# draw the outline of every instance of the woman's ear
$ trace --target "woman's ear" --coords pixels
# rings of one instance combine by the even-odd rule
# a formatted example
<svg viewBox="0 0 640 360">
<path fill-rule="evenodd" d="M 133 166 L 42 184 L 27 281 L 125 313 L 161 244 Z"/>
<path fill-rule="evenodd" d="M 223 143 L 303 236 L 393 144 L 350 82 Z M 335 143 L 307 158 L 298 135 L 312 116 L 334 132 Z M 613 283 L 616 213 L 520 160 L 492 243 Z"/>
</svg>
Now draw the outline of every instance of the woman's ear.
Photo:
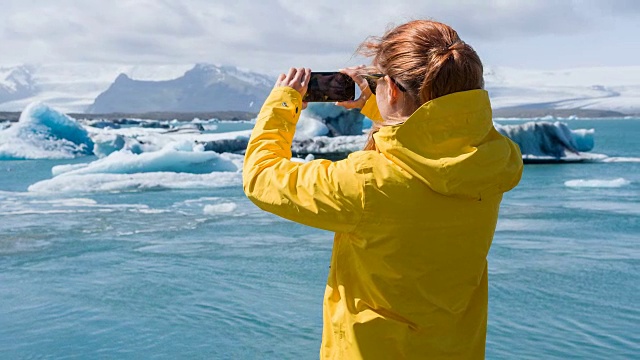
<svg viewBox="0 0 640 360">
<path fill-rule="evenodd" d="M 399 90 L 396 85 L 389 76 L 385 76 L 384 79 L 387 85 L 387 93 L 389 101 L 391 105 L 395 104 L 398 100 Z"/>
</svg>

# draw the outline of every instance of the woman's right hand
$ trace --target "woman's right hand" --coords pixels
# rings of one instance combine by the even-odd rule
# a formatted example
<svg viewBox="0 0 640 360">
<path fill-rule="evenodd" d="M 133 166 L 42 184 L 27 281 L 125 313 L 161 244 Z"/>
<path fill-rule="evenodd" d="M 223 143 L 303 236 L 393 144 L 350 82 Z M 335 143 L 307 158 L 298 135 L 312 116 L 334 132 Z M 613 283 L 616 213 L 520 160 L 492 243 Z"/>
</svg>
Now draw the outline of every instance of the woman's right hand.
<svg viewBox="0 0 640 360">
<path fill-rule="evenodd" d="M 351 77 L 359 88 L 361 93 L 358 99 L 346 101 L 338 102 L 335 103 L 336 105 L 341 106 L 347 109 L 360 109 L 365 106 L 366 101 L 373 95 L 369 87 L 367 82 L 361 75 L 366 67 L 364 64 L 359 66 L 351 67 L 343 69 L 340 69 L 340 72 L 345 74 Z"/>
</svg>

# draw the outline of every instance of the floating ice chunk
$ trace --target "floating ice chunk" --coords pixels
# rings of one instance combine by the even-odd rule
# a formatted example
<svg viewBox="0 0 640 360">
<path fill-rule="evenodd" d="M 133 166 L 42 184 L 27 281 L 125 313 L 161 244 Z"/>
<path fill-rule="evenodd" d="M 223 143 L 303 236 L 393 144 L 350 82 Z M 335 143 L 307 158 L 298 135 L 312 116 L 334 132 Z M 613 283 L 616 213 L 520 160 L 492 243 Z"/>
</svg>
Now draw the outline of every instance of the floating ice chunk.
<svg viewBox="0 0 640 360">
<path fill-rule="evenodd" d="M 105 157 L 114 152 L 120 150 L 124 148 L 126 144 L 125 138 L 121 135 L 113 134 L 98 134 L 93 137 L 94 145 L 93 152 L 96 156 L 101 157 Z"/>
<path fill-rule="evenodd" d="M 242 174 L 237 172 L 216 172 L 208 174 L 195 174 L 164 172 L 154 172 L 152 173 L 120 174 L 92 174 L 59 176 L 33 184 L 28 188 L 28 192 L 49 193 L 85 193 L 108 192 L 139 191 L 177 189 L 203 189 L 236 186 L 242 186 Z"/>
<path fill-rule="evenodd" d="M 202 174 L 214 172 L 236 172 L 242 169 L 243 156 L 237 154 L 208 152 L 202 151 L 200 145 L 187 142 L 169 143 L 159 151 L 136 154 L 129 151 L 121 151 L 113 152 L 108 156 L 90 163 L 82 164 L 57 166 L 52 169 L 52 173 L 56 176 L 65 175 L 100 174 L 126 174 L 152 172 L 168 172 Z"/>
<path fill-rule="evenodd" d="M 633 163 L 640 162 L 640 158 L 636 157 L 606 157 L 602 159 L 601 162 L 621 162 L 619 163 L 626 162 L 631 162 Z"/>
<path fill-rule="evenodd" d="M 196 143 L 193 147 L 193 151 L 196 152 L 202 152 L 206 151 L 204 143 Z"/>
<path fill-rule="evenodd" d="M 313 136 L 321 136 L 325 135 L 332 136 L 341 136 L 358 135 L 362 134 L 364 117 L 359 110 L 349 110 L 331 103 L 311 103 L 305 111 L 307 116 L 321 120 L 328 130 L 326 133 L 318 133 Z"/>
<path fill-rule="evenodd" d="M 94 144 L 88 133 L 76 120 L 41 103 L 32 103 L 23 111 L 18 122 L 7 129 L 0 131 L 0 159 L 61 159 L 92 154 Z"/>
<path fill-rule="evenodd" d="M 330 132 L 328 128 L 322 121 L 322 120 L 316 117 L 310 116 L 307 114 L 303 113 L 300 118 L 296 126 L 295 139 L 305 139 L 312 138 L 316 136 L 321 136 L 326 135 Z"/>
<path fill-rule="evenodd" d="M 88 167 L 90 163 L 80 163 L 76 164 L 70 164 L 60 165 L 54 166 L 51 170 L 52 176 L 56 176 L 71 172 Z"/>
<path fill-rule="evenodd" d="M 594 146 L 594 137 L 593 137 L 595 130 L 593 129 L 578 129 L 576 130 L 570 130 L 572 137 L 575 142 L 575 146 L 578 151 L 587 152 L 592 150 Z"/>
<path fill-rule="evenodd" d="M 365 145 L 367 137 L 366 135 L 359 135 L 357 136 L 349 136 L 327 137 L 326 136 L 316 137 L 299 141 L 295 141 L 292 145 L 292 152 L 299 154 L 318 154 L 339 153 L 343 153 L 347 154 L 356 151 L 361 150 Z"/>
<path fill-rule="evenodd" d="M 237 204 L 230 202 L 227 202 L 223 203 L 210 205 L 206 205 L 203 210 L 204 214 L 213 215 L 218 214 L 231 213 L 235 211 L 237 207 Z"/>
<path fill-rule="evenodd" d="M 248 144 L 248 137 L 240 137 L 233 139 L 224 139 L 214 140 L 206 142 L 199 142 L 204 150 L 205 151 L 212 151 L 220 153 L 231 152 L 237 152 L 242 151 L 246 149 Z"/>
<path fill-rule="evenodd" d="M 523 155 L 524 162 L 537 163 L 542 163 L 546 162 L 553 163 L 561 163 L 565 162 L 570 163 L 582 162 L 587 163 L 597 163 L 626 162 L 640 162 L 640 158 L 634 157 L 610 157 L 604 154 L 592 153 L 577 153 L 579 154 L 570 153 L 561 158 L 557 158 L 548 156 Z"/>
<path fill-rule="evenodd" d="M 305 158 L 293 157 L 291 159 L 292 162 L 302 163 L 306 163 L 315 160 L 315 156 L 314 155 L 310 153 L 311 154 L 307 154 Z"/>
<path fill-rule="evenodd" d="M 97 150 L 96 155 L 101 156 L 110 154 L 114 149 L 125 150 L 138 154 L 146 152 L 151 152 L 160 150 L 169 144 L 180 142 L 190 144 L 204 144 L 194 147 L 194 151 L 202 150 L 204 145 L 204 151 L 214 151 L 219 153 L 240 151 L 246 149 L 251 130 L 246 130 L 215 133 L 185 132 L 181 131 L 175 132 L 171 132 L 160 129 L 142 128 L 100 129 L 90 129 L 95 143 L 97 144 L 95 148 L 99 148 L 102 150 Z M 117 143 L 117 136 L 123 137 L 125 144 L 120 148 L 121 143 Z"/>
<path fill-rule="evenodd" d="M 529 122 L 517 125 L 504 125 L 494 124 L 497 130 L 518 144 L 523 155 L 544 156 L 549 156 L 555 158 L 562 158 L 566 156 L 567 152 L 574 153 L 589 151 L 593 148 L 594 144 L 593 135 L 595 130 L 589 129 L 570 130 L 566 124 L 559 122 L 542 122 Z"/>
<path fill-rule="evenodd" d="M 565 181 L 565 186 L 570 187 L 582 187 L 593 188 L 597 187 L 602 188 L 616 188 L 624 186 L 629 185 L 631 182 L 623 178 L 618 178 L 616 179 L 611 179 L 607 180 L 603 179 L 581 179 Z"/>
</svg>

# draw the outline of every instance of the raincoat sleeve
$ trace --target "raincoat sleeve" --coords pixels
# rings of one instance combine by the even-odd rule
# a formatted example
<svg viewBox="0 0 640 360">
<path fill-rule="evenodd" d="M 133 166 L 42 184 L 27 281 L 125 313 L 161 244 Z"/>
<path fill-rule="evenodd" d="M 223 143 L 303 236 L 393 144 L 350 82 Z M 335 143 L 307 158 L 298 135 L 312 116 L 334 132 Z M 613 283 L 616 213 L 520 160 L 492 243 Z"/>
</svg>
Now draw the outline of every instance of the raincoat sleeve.
<svg viewBox="0 0 640 360">
<path fill-rule="evenodd" d="M 383 120 L 378 108 L 375 94 L 371 96 L 366 102 L 361 111 L 362 114 L 370 119 L 375 122 L 382 122 Z"/>
<path fill-rule="evenodd" d="M 289 87 L 276 87 L 267 99 L 258 116 L 246 150 L 243 168 L 243 186 L 245 193 L 251 201 L 264 210 L 296 222 L 323 229 L 338 232 L 350 232 L 354 230 L 363 213 L 363 195 L 364 177 L 356 170 L 356 165 L 351 156 L 345 160 L 334 162 L 320 159 L 305 163 L 291 162 L 291 144 L 302 107 L 301 93 Z"/>
</svg>

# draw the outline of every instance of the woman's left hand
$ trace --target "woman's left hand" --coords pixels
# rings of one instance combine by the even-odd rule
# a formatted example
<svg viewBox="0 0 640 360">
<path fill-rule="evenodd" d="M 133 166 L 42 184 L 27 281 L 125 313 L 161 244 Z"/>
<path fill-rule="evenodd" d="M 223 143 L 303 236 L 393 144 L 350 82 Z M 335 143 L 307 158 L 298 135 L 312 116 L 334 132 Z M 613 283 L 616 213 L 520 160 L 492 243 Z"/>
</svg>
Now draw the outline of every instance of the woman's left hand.
<svg viewBox="0 0 640 360">
<path fill-rule="evenodd" d="M 368 67 L 364 65 L 359 66 L 351 67 L 339 70 L 340 72 L 345 74 L 351 77 L 359 88 L 361 92 L 360 96 L 358 99 L 346 101 L 338 102 L 335 103 L 336 105 L 341 106 L 347 109 L 362 109 L 366 103 L 368 99 L 373 95 L 366 80 L 362 76 L 362 74 L 365 74 L 368 69 Z"/>
<path fill-rule="evenodd" d="M 290 87 L 299 92 L 303 99 L 307 91 L 308 84 L 310 77 L 311 70 L 308 68 L 290 68 L 288 74 L 281 74 L 278 78 L 276 82 L 275 87 Z M 307 103 L 303 101 L 302 108 L 303 109 L 307 108 Z"/>
</svg>

